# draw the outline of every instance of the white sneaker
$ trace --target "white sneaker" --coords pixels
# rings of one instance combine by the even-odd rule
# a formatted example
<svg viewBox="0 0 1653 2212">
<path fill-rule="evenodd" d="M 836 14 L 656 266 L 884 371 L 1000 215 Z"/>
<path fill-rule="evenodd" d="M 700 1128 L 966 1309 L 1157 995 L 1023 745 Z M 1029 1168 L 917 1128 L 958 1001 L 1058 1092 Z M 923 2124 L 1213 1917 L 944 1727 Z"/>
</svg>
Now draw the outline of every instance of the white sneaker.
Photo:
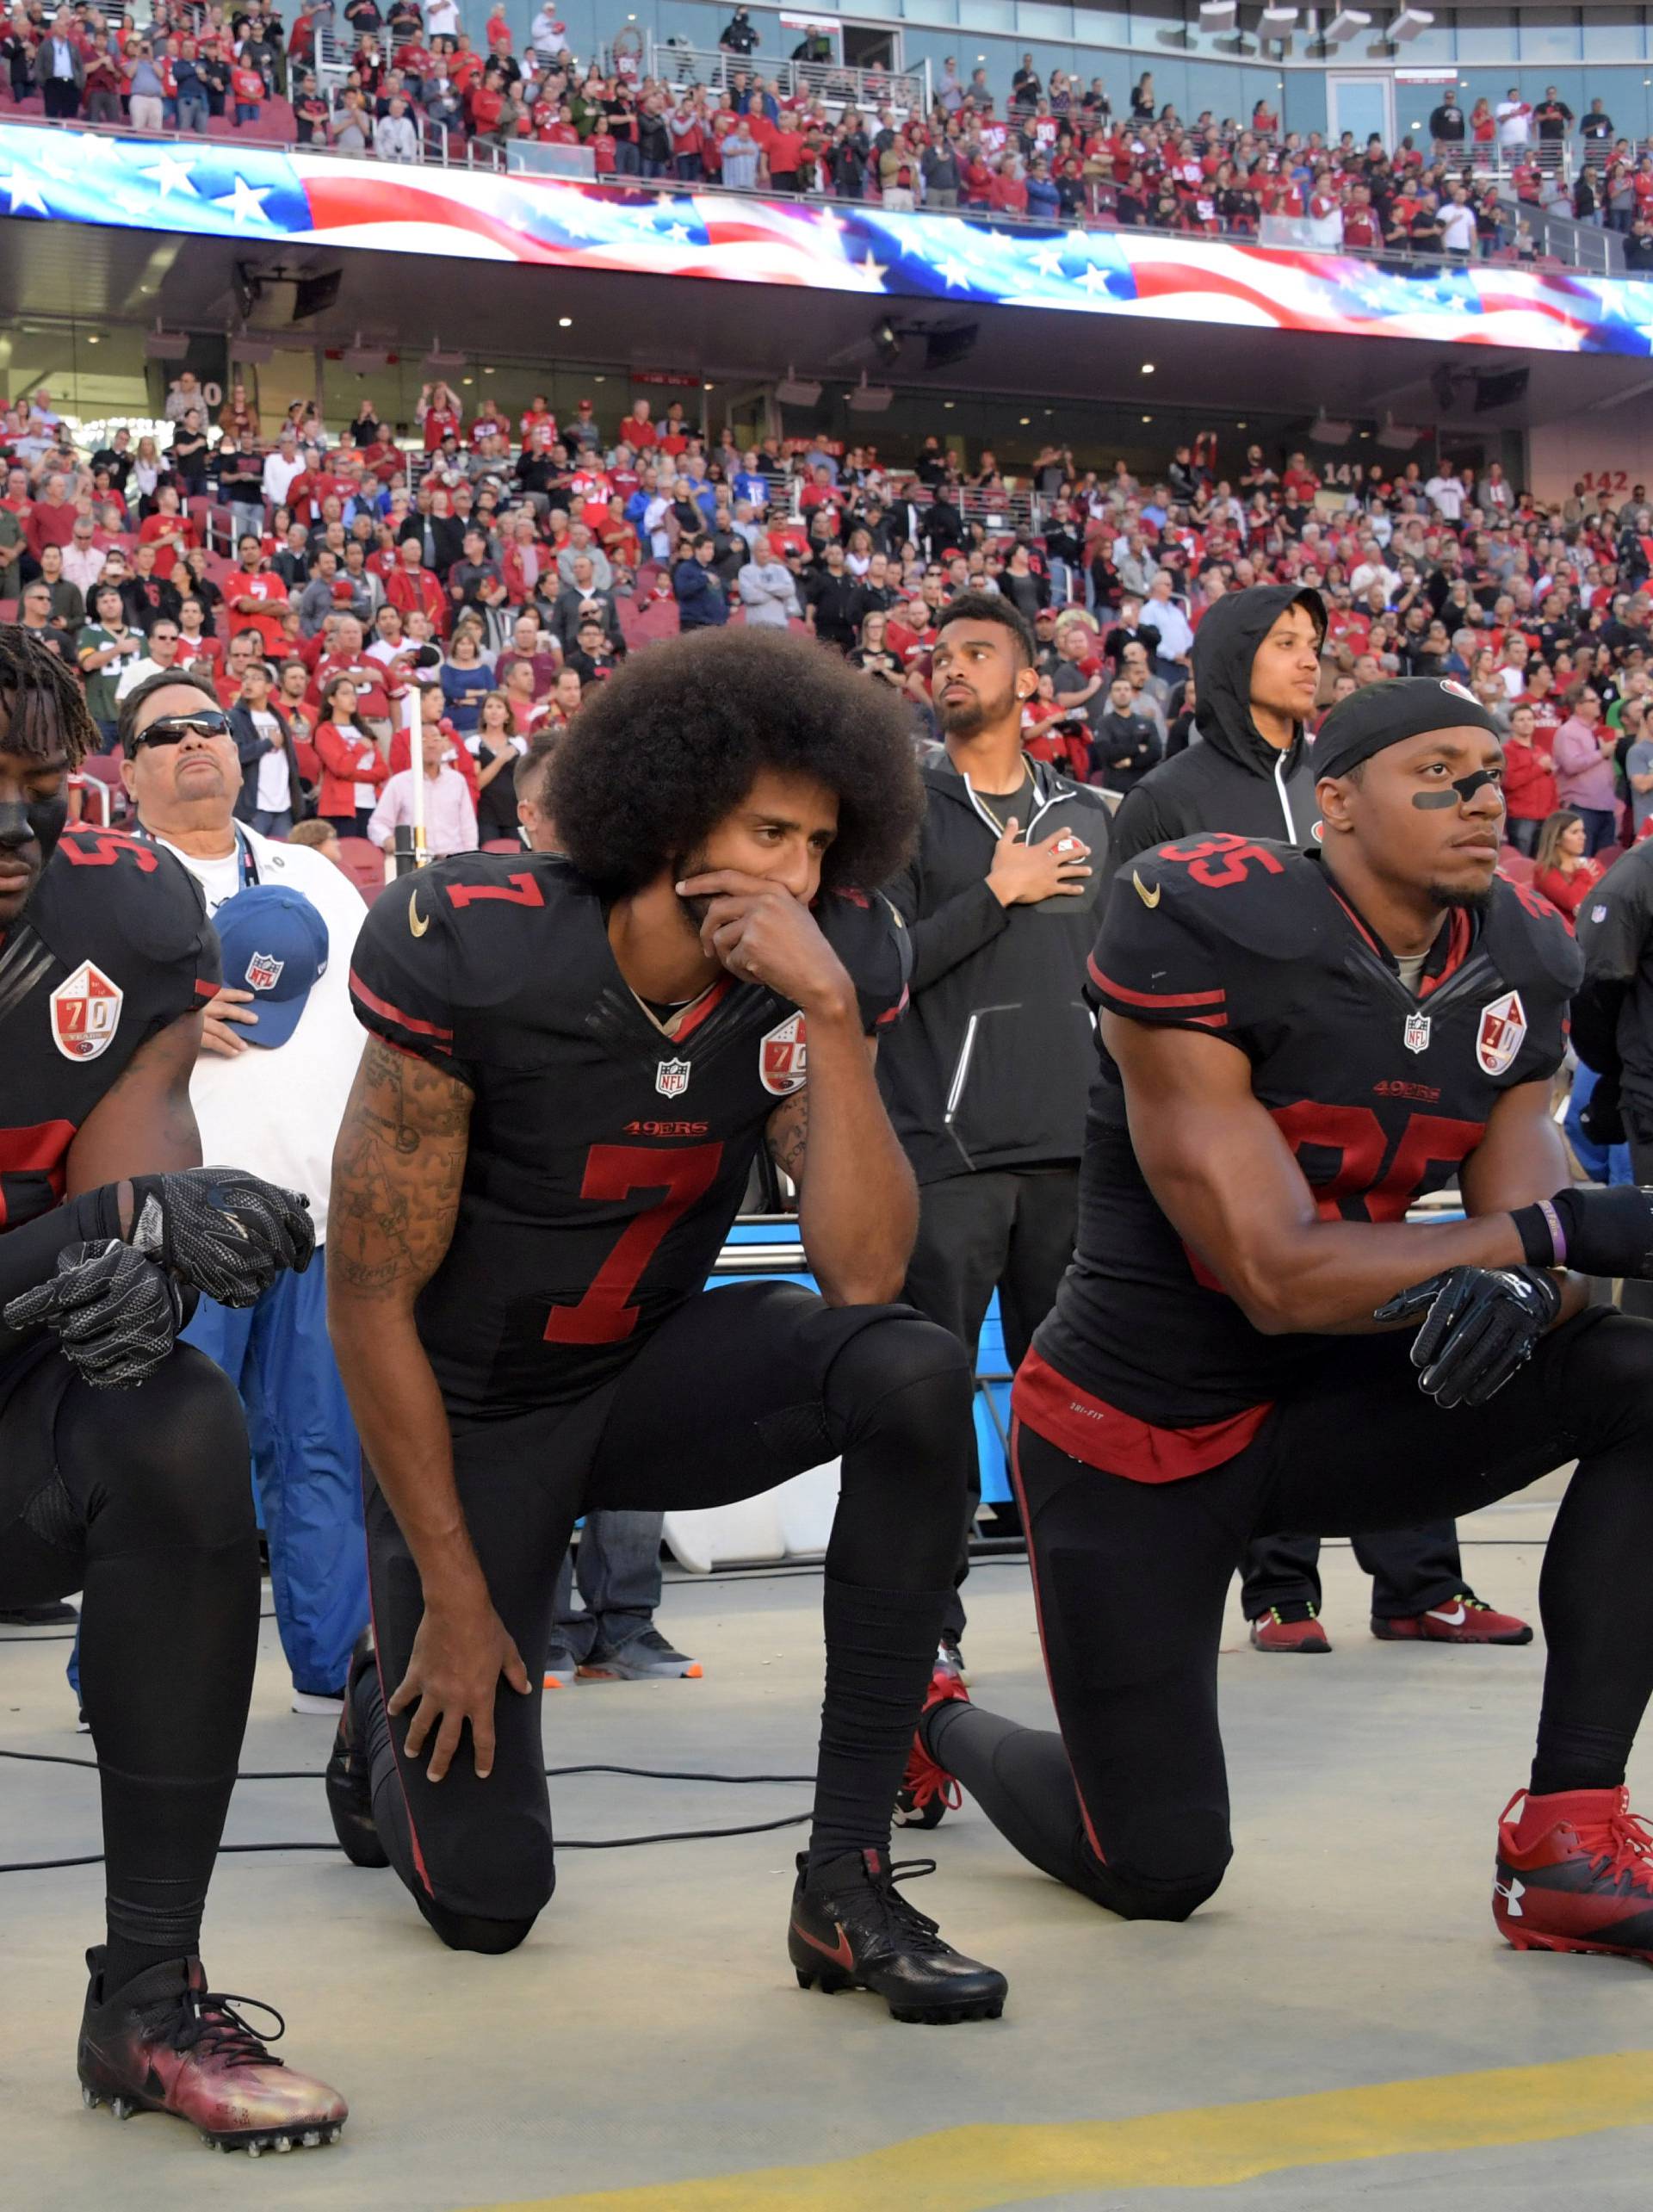
<svg viewBox="0 0 1653 2212">
<path fill-rule="evenodd" d="M 292 1693 L 291 1711 L 296 1714 L 331 1719 L 337 1723 L 343 1716 L 344 1695 L 325 1696 L 303 1692 L 294 1688 Z"/>
</svg>

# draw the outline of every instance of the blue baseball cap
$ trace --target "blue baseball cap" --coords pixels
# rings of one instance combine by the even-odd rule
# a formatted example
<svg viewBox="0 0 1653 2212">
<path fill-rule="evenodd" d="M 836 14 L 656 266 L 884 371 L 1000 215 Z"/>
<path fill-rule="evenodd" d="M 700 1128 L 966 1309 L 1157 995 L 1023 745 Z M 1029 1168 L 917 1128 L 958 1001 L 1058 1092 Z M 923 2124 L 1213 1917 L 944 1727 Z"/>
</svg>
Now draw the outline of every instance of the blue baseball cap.
<svg viewBox="0 0 1653 2212">
<path fill-rule="evenodd" d="M 250 1044 L 269 1049 L 283 1045 L 294 1033 L 310 991 L 328 964 L 329 939 L 325 923 L 313 902 L 284 885 L 260 884 L 245 888 L 220 905 L 214 920 L 220 942 L 223 985 L 252 992 L 257 1022 L 237 1032 Z"/>
</svg>

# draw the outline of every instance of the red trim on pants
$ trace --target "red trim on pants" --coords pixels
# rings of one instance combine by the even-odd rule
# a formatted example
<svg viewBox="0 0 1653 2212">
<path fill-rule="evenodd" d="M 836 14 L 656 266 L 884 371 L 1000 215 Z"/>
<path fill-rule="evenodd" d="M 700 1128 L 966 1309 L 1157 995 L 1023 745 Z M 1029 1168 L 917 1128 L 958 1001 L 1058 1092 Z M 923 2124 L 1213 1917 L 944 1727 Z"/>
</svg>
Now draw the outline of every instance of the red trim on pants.
<svg viewBox="0 0 1653 2212">
<path fill-rule="evenodd" d="M 1015 1377 L 1012 1395 L 1012 1411 L 1042 1436 L 1084 1465 L 1134 1481 L 1155 1484 L 1185 1479 L 1229 1460 L 1251 1443 L 1272 1408 L 1267 1402 L 1211 1422 L 1179 1428 L 1155 1427 L 1112 1406 L 1068 1380 L 1031 1349 Z"/>
<path fill-rule="evenodd" d="M 1032 1518 L 1029 1512 L 1019 1468 L 1019 1440 L 1022 1423 L 1012 1413 L 1009 1459 L 1010 1472 L 1028 1551 L 1036 1622 L 1048 1684 L 1087 1842 L 1099 1863 L 1106 1863 L 1067 1746 L 1045 1635 Z"/>
</svg>

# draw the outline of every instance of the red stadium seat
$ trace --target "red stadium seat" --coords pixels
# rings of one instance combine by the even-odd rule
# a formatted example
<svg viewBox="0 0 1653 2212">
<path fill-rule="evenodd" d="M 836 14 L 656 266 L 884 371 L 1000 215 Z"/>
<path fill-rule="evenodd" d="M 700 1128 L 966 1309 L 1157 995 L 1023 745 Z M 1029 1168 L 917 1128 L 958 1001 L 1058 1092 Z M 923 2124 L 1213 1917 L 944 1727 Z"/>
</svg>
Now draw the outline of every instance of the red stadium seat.
<svg viewBox="0 0 1653 2212">
<path fill-rule="evenodd" d="M 486 853 L 505 854 L 519 854 L 524 850 L 519 840 L 497 838 L 485 840 L 480 849 Z"/>
<path fill-rule="evenodd" d="M 128 812 L 130 804 L 121 778 L 119 756 L 107 753 L 86 754 L 80 765 L 80 772 L 107 787 L 112 816 L 117 822 Z"/>
<path fill-rule="evenodd" d="M 348 835 L 339 840 L 339 863 L 370 906 L 385 886 L 385 854 L 367 840 Z"/>
</svg>

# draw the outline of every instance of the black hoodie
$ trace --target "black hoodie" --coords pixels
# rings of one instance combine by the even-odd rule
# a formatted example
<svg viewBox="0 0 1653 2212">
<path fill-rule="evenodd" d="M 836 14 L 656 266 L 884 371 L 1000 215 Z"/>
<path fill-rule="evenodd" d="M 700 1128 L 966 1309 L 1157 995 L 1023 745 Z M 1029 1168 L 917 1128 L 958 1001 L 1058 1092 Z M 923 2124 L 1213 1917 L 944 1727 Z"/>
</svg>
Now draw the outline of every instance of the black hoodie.
<svg viewBox="0 0 1653 2212">
<path fill-rule="evenodd" d="M 1099 875 L 1108 846 L 1108 815 L 1100 794 L 1030 759 L 1034 799 L 1022 833 L 1037 844 L 1068 827 L 1089 847 L 1093 871 L 1082 893 L 1005 908 L 986 885 L 1006 802 L 995 798 L 985 808 L 942 747 L 921 770 L 928 803 L 917 850 L 906 871 L 884 888 L 912 935 L 910 1011 L 880 1038 L 876 1073 L 888 1112 L 920 1185 L 975 1171 L 1077 1162 L 1095 1056 L 1094 1025 L 1082 1000 L 1085 963 L 1098 930 Z"/>
<path fill-rule="evenodd" d="M 1161 843 L 1203 831 L 1228 832 L 1302 845 L 1309 841 L 1318 817 L 1307 742 L 1301 725 L 1285 753 L 1267 743 L 1252 720 L 1249 701 L 1252 663 L 1261 641 L 1288 607 L 1301 604 L 1325 627 L 1325 604 L 1314 589 L 1287 585 L 1255 586 L 1221 597 L 1206 611 L 1195 635 L 1192 660 L 1196 691 L 1195 741 L 1152 770 L 1124 799 L 1114 818 L 1105 870 L 1107 879 L 1126 861 Z"/>
</svg>

